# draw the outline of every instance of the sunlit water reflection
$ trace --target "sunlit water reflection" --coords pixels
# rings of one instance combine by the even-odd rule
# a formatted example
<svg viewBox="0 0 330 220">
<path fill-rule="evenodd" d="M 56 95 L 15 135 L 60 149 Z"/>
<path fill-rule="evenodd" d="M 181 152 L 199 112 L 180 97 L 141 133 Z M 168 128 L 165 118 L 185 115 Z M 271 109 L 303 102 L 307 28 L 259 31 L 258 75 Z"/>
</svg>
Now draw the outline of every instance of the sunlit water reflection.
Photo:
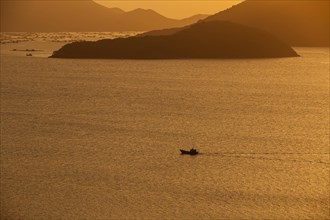
<svg viewBox="0 0 330 220">
<path fill-rule="evenodd" d="M 44 58 L 50 51 L 60 48 L 62 42 L 29 42 L 2 45 L 1 50 L 1 214 L 4 218 L 17 219 L 59 218 L 70 219 L 148 218 L 207 219 L 252 218 L 285 219 L 329 218 L 329 48 L 296 48 L 301 57 L 297 58 L 252 60 L 69 60 Z M 27 58 L 24 51 L 11 51 L 15 48 L 41 48 L 47 52 Z M 179 148 L 196 147 L 202 154 L 193 157 L 180 155 Z"/>
</svg>

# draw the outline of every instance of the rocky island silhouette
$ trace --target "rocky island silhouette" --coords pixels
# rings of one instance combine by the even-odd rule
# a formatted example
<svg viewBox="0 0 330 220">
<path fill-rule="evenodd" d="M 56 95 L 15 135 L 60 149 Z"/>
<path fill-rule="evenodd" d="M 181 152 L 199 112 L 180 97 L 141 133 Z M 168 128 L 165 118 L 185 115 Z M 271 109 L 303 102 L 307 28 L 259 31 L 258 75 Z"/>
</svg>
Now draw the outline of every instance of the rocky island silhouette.
<svg viewBox="0 0 330 220">
<path fill-rule="evenodd" d="M 54 52 L 51 58 L 88 58 L 127 59 L 179 59 L 202 58 L 221 58 L 225 59 L 246 58 L 265 58 L 288 57 L 295 57 L 299 55 L 288 45 L 274 36 L 264 31 L 258 29 L 252 28 L 226 21 L 211 21 L 209 22 L 199 22 L 191 26 L 172 35 L 164 36 L 151 36 L 122 38 L 101 40 L 94 42 L 76 42 L 65 45 L 59 50 Z"/>
</svg>

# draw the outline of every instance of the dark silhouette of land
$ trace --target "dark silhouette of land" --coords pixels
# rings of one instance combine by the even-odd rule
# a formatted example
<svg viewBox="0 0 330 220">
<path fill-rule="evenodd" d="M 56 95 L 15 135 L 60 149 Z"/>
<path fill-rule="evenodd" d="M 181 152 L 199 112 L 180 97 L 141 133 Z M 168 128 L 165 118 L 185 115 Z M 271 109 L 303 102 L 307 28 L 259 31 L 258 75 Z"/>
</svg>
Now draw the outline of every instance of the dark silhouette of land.
<svg viewBox="0 0 330 220">
<path fill-rule="evenodd" d="M 123 59 L 171 59 L 194 58 L 261 58 L 284 57 L 291 57 L 298 56 L 296 52 L 289 46 L 272 35 L 266 32 L 253 28 L 248 27 L 225 21 L 213 21 L 211 22 L 199 22 L 186 29 L 180 31 L 172 35 L 166 36 L 153 36 L 122 38 L 110 40 L 102 40 L 95 42 L 77 42 L 66 45 L 59 50 L 54 52 L 51 58 L 100 58 Z"/>
<path fill-rule="evenodd" d="M 100 5 L 90 0 L 69 0 L 65 1 L 61 0 L 51 1 L 46 0 L 42 1 L 35 1 L 25 0 L 21 1 L 13 0 L 1 0 L 1 32 L 69 32 L 112 31 L 145 31 L 164 28 L 178 27 L 194 23 L 200 19 L 207 17 L 207 15 L 196 15 L 185 19 L 179 20 L 167 18 L 159 14 L 152 10 L 137 9 L 132 11 L 126 12 L 118 8 L 109 8 Z"/>
<path fill-rule="evenodd" d="M 329 4 L 330 0 L 257 0 L 246 0 L 246 1 L 220 12 L 205 19 L 205 21 L 224 20 L 234 22 L 240 24 L 265 30 L 275 35 L 292 46 L 329 46 L 329 35 L 330 23 L 329 12 L 330 8 Z M 150 35 L 170 35 L 187 27 L 182 28 L 168 29 L 148 32 L 141 35 L 141 36 Z"/>
</svg>

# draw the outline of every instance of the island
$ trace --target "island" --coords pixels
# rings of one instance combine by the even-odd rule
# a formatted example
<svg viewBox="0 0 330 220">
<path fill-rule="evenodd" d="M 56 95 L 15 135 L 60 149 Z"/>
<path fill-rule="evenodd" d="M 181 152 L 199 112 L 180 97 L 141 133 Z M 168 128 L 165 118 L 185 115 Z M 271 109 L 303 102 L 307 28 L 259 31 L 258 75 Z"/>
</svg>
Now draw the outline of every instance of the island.
<svg viewBox="0 0 330 220">
<path fill-rule="evenodd" d="M 190 27 L 167 36 L 145 36 L 141 37 L 137 36 L 127 38 L 107 39 L 94 42 L 76 42 L 65 45 L 59 50 L 54 52 L 51 58 L 81 58 L 104 59 L 211 59 L 233 59 L 256 58 L 265 58 L 294 57 L 299 56 L 290 46 L 273 35 L 267 32 L 227 21 L 215 21 L 205 22 L 201 21 L 190 26 Z"/>
</svg>

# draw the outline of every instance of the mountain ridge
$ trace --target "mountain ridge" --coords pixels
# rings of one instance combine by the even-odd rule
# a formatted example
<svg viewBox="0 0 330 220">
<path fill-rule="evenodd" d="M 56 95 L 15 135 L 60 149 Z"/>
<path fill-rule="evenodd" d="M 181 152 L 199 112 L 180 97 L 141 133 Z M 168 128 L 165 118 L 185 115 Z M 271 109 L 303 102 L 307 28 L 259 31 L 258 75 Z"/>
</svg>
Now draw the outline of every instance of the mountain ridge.
<svg viewBox="0 0 330 220">
<path fill-rule="evenodd" d="M 320 0 L 306 1 L 308 0 L 300 1 L 289 0 L 281 1 L 276 1 L 272 0 L 262 1 L 247 0 L 228 9 L 210 16 L 205 19 L 206 21 L 219 20 L 226 20 L 245 25 L 265 30 L 276 35 L 291 45 L 298 46 L 329 46 L 329 28 L 330 23 L 329 12 L 330 8 L 329 1 Z"/>
<path fill-rule="evenodd" d="M 322 1 L 318 0 L 310 1 L 295 1 L 291 0 L 281 1 L 268 0 L 262 1 L 247 0 L 223 11 L 219 12 L 204 19 L 204 21 L 211 21 L 218 20 L 229 21 L 240 24 L 265 30 L 273 34 L 293 46 L 329 46 L 329 32 L 330 27 L 329 8 L 330 10 L 329 1 Z M 172 28 L 160 30 L 154 30 L 140 35 L 138 36 L 154 35 L 152 36 L 170 35 L 176 32 L 189 27 L 189 26 L 178 28 Z"/>
<path fill-rule="evenodd" d="M 61 32 L 70 31 L 74 32 L 103 31 L 145 31 L 162 28 L 178 27 L 193 23 L 202 18 L 208 17 L 203 15 L 180 20 L 168 18 L 150 9 L 137 9 L 126 12 L 119 8 L 108 8 L 97 3 L 91 0 L 75 1 L 66 1 L 59 0 L 55 1 L 0 1 L 1 7 L 1 32 Z"/>
</svg>

